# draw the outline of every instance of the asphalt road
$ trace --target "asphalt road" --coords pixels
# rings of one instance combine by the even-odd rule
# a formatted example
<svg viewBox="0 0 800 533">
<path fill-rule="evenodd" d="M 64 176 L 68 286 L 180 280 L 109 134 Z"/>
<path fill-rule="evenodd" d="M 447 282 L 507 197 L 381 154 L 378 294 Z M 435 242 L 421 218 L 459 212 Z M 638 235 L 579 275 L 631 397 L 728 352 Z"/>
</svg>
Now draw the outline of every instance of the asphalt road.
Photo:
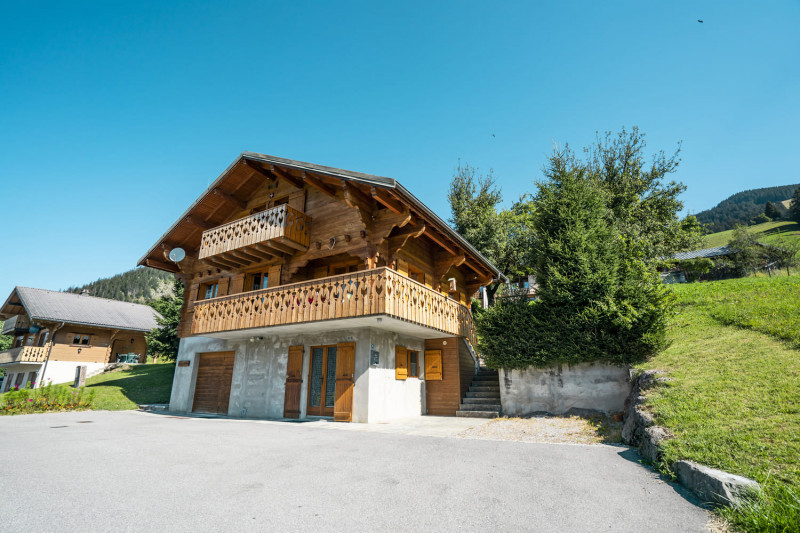
<svg viewBox="0 0 800 533">
<path fill-rule="evenodd" d="M 183 418 L 133 412 L 88 412 L 0 417 L 0 452 L 4 459 L 0 475 L 0 529 L 27 531 L 460 531 L 657 532 L 706 531 L 709 514 L 686 498 L 678 487 L 660 480 L 654 473 L 635 462 L 635 454 L 623 447 L 519 443 L 328 429 L 310 424 Z"/>
</svg>

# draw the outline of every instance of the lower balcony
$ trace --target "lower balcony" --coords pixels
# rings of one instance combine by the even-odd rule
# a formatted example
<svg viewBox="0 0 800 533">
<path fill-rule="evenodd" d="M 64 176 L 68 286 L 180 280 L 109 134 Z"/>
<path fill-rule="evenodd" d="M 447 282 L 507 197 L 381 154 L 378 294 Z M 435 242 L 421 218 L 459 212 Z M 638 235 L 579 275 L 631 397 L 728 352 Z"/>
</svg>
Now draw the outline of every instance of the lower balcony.
<svg viewBox="0 0 800 533">
<path fill-rule="evenodd" d="M 312 323 L 324 328 L 323 321 L 338 321 L 345 325 L 367 325 L 363 320 L 356 324 L 352 319 L 375 317 L 368 325 L 389 329 L 405 325 L 414 326 L 417 331 L 426 331 L 429 338 L 443 334 L 466 337 L 474 346 L 475 342 L 474 324 L 470 309 L 458 302 L 386 267 L 318 279 L 196 302 L 194 306 L 191 331 L 192 335 L 227 337 L 226 332 Z"/>
<path fill-rule="evenodd" d="M 0 365 L 4 364 L 24 362 L 44 362 L 47 355 L 47 347 L 23 346 L 0 352 Z"/>
</svg>

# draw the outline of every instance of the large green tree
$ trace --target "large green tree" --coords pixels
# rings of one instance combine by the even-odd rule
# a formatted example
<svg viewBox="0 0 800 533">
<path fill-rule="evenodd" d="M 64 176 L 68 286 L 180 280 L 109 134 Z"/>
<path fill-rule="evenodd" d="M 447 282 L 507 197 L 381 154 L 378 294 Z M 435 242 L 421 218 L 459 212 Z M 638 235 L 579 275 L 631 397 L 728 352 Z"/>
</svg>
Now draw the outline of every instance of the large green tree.
<svg viewBox="0 0 800 533">
<path fill-rule="evenodd" d="M 781 214 L 780 213 L 773 203 L 768 201 L 765 205 L 764 214 L 766 216 L 772 220 L 775 220 L 781 218 Z"/>
<path fill-rule="evenodd" d="M 152 302 L 151 306 L 159 312 L 163 318 L 156 319 L 159 325 L 146 335 L 149 355 L 163 357 L 169 360 L 175 360 L 178 354 L 179 340 L 177 333 L 177 328 L 180 321 L 180 313 L 183 303 L 183 294 L 184 290 L 183 283 L 176 279 L 173 284 L 172 293 Z"/>
<path fill-rule="evenodd" d="M 532 228 L 533 205 L 530 197 L 524 195 L 508 209 L 498 210 L 498 206 L 502 201 L 502 194 L 491 171 L 483 176 L 476 168 L 466 164 L 459 164 L 451 181 L 448 197 L 451 208 L 450 224 L 460 234 L 503 273 L 510 277 L 526 275 L 531 272 Z M 501 284 L 499 280 L 487 287 L 490 301 Z"/>
</svg>

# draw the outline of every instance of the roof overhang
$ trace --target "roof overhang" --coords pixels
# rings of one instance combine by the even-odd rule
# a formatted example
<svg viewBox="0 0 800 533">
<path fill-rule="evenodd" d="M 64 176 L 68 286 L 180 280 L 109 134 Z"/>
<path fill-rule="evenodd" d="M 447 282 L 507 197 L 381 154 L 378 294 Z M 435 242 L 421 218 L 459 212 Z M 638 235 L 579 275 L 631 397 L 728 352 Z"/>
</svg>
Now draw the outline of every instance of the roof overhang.
<svg viewBox="0 0 800 533">
<path fill-rule="evenodd" d="M 215 195 L 215 191 L 222 190 L 235 171 L 248 166 L 249 162 L 269 167 L 298 172 L 304 177 L 308 172 L 312 177 L 319 176 L 341 180 L 390 191 L 436 231 L 457 248 L 462 250 L 495 279 L 507 281 L 507 277 L 460 235 L 395 179 L 292 160 L 251 152 L 243 152 L 234 162 L 229 165 L 140 259 L 137 264 L 141 266 L 149 266 L 177 273 L 177 268 L 164 259 L 165 254 L 158 251 L 161 247 L 165 252 L 169 247 L 166 243 L 171 245 L 180 244 L 181 239 L 174 237 L 182 224 L 192 220 L 202 203 Z"/>
</svg>

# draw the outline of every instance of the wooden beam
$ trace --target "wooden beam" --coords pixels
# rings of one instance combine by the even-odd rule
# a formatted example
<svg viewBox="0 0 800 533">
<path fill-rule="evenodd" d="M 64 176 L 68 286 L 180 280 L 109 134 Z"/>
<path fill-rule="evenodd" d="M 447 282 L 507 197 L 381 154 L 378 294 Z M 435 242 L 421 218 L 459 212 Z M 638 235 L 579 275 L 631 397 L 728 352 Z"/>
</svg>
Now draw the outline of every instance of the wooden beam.
<svg viewBox="0 0 800 533">
<path fill-rule="evenodd" d="M 491 274 L 487 274 L 487 270 L 474 263 L 470 258 L 463 263 L 468 267 L 474 271 L 478 274 L 483 277 L 487 276 L 487 275 L 491 277 Z"/>
<path fill-rule="evenodd" d="M 161 242 L 161 247 L 166 257 L 172 249 L 179 247 L 183 249 L 187 257 L 193 257 L 197 255 L 197 251 L 193 248 L 188 246 L 181 246 L 177 244 L 167 241 Z"/>
<path fill-rule="evenodd" d="M 283 179 L 299 189 L 304 189 L 304 182 L 300 179 L 294 177 L 284 170 L 279 168 L 274 165 L 270 165 L 270 171 L 279 178 Z"/>
<path fill-rule="evenodd" d="M 283 255 L 273 249 L 269 248 L 263 243 L 257 243 L 252 246 L 252 248 L 259 253 L 269 256 L 269 258 L 281 257 Z"/>
<path fill-rule="evenodd" d="M 192 216 L 187 216 L 184 221 L 201 229 L 205 231 L 214 227 L 214 224 L 207 221 L 200 220 L 199 218 Z"/>
<path fill-rule="evenodd" d="M 215 255 L 204 259 L 201 261 L 208 262 L 213 262 L 218 264 L 214 266 L 218 266 L 220 265 L 227 269 L 235 269 L 240 268 L 241 265 L 237 262 L 231 261 L 221 257 L 219 255 Z"/>
<path fill-rule="evenodd" d="M 240 248 L 241 249 L 231 250 L 225 253 L 229 254 L 235 258 L 240 259 L 245 262 L 250 263 L 258 262 L 263 259 L 253 254 L 248 253 Z"/>
<path fill-rule="evenodd" d="M 148 258 L 145 261 L 146 266 L 153 268 L 170 272 L 175 273 L 179 272 L 179 269 L 177 265 L 170 263 L 163 262 L 158 260 Z"/>
<path fill-rule="evenodd" d="M 245 165 L 258 173 L 265 178 L 271 182 L 275 182 L 278 177 L 272 174 L 262 167 L 256 163 L 249 161 L 245 159 L 244 162 Z"/>
<path fill-rule="evenodd" d="M 262 260 L 270 260 L 274 258 L 273 253 L 260 250 L 255 245 L 252 245 L 245 247 L 244 252 L 258 257 Z"/>
<path fill-rule="evenodd" d="M 276 242 L 276 241 L 280 243 L 288 246 L 296 250 L 302 251 L 306 251 L 308 248 L 285 237 L 279 237 L 276 239 L 274 239 L 268 242 L 268 246 L 273 246 Z"/>
<path fill-rule="evenodd" d="M 303 171 L 302 175 L 305 182 L 312 186 L 316 188 L 330 197 L 335 198 L 336 194 L 335 190 L 317 178 L 305 171 Z"/>
<path fill-rule="evenodd" d="M 455 247 L 445 243 L 445 239 L 439 236 L 435 235 L 431 229 L 426 228 L 424 234 L 429 238 L 453 255 L 458 255 L 456 251 Z"/>
<path fill-rule="evenodd" d="M 403 214 L 408 213 L 408 210 L 389 193 L 383 189 L 379 189 L 374 186 L 371 186 L 370 191 L 372 198 L 374 199 L 392 211 L 398 214 Z"/>
<path fill-rule="evenodd" d="M 270 241 L 265 242 L 256 244 L 255 247 L 261 251 L 265 253 L 269 253 L 276 257 L 283 257 L 285 254 L 292 255 L 297 251 L 290 247 L 276 242 Z"/>
<path fill-rule="evenodd" d="M 416 238 L 422 235 L 426 231 L 426 227 L 425 223 L 420 225 L 408 225 L 398 228 L 397 231 L 390 235 L 389 238 L 409 236 Z"/>
<path fill-rule="evenodd" d="M 219 197 L 226 201 L 235 205 L 241 209 L 243 209 L 247 206 L 247 202 L 236 198 L 229 194 L 223 191 L 219 188 L 215 188 L 213 191 L 214 195 Z"/>
<path fill-rule="evenodd" d="M 234 268 L 240 268 L 243 266 L 247 266 L 249 262 L 238 258 L 234 256 L 231 256 L 229 252 L 218 254 L 211 257 L 212 260 L 225 264 L 229 264 Z"/>
<path fill-rule="evenodd" d="M 215 260 L 219 258 L 208 258 L 201 260 L 201 262 L 212 267 L 217 269 L 229 271 L 231 270 L 235 270 L 239 268 L 238 266 L 233 267 L 226 264 L 221 261 Z"/>
<path fill-rule="evenodd" d="M 371 213 L 375 210 L 375 200 L 347 181 L 343 181 L 342 185 L 345 195 L 345 200 L 350 207 L 360 207 Z"/>
</svg>

